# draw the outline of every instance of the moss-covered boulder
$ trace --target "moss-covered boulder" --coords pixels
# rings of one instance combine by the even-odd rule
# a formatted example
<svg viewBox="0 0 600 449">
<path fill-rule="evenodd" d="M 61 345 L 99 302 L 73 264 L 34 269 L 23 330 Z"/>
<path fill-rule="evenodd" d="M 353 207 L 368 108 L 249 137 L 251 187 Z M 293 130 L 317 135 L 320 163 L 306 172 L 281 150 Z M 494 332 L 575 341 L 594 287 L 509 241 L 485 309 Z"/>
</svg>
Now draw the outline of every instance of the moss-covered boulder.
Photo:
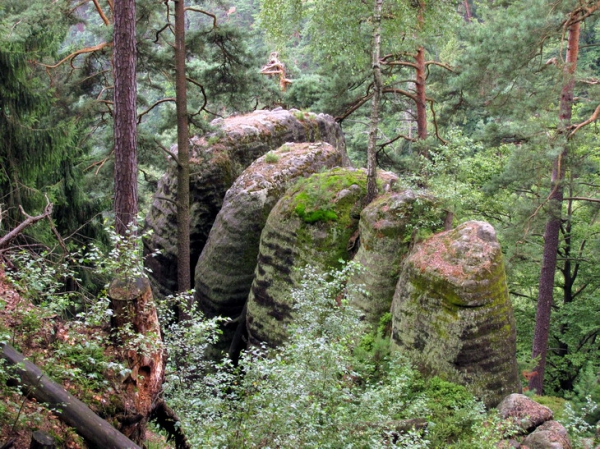
<svg viewBox="0 0 600 449">
<path fill-rule="evenodd" d="M 508 295 L 502 255 L 493 227 L 487 223 L 470 221 L 453 230 L 438 234 L 417 245 L 404 263 L 392 304 L 392 340 L 425 374 L 439 376 L 447 380 L 465 385 L 489 406 L 496 406 L 506 395 L 520 391 L 516 359 L 515 325 L 513 312 Z"/>
<path fill-rule="evenodd" d="M 307 177 L 325 168 L 332 168 L 342 164 L 342 153 L 327 143 L 288 143 L 260 158 L 247 168 L 228 191 L 225 197 L 222 208 L 217 216 L 206 243 L 196 266 L 195 279 L 196 298 L 205 314 L 211 317 L 219 315 L 234 318 L 240 314 L 247 299 L 254 276 L 259 249 L 260 235 L 270 212 L 289 186 L 300 177 Z"/>
<path fill-rule="evenodd" d="M 299 181 L 281 198 L 269 216 L 261 236 L 258 262 L 247 305 L 247 323 L 250 343 L 265 342 L 273 346 L 281 343 L 286 335 L 286 325 L 292 320 L 292 306 L 291 291 L 299 285 L 302 274 L 301 269 L 308 265 L 324 271 L 339 267 L 341 260 L 349 260 L 358 227 L 362 201 L 366 192 L 366 172 L 361 170 L 337 168 L 324 173 L 320 173 Z M 382 183 L 392 183 L 397 179 L 391 174 L 381 174 Z"/>
<path fill-rule="evenodd" d="M 203 248 L 215 218 L 221 208 L 225 194 L 235 180 L 254 160 L 268 152 L 276 149 L 287 142 L 327 142 L 342 152 L 344 163 L 348 163 L 342 131 L 333 118 L 327 115 L 277 109 L 272 111 L 256 111 L 250 114 L 220 119 L 213 122 L 216 131 L 191 139 L 190 217 L 191 265 L 193 270 Z M 146 219 L 146 229 L 153 229 L 153 235 L 144 244 L 146 254 L 160 249 L 160 256 L 147 259 L 147 266 L 153 270 L 151 277 L 155 288 L 163 295 L 177 291 L 177 254 L 176 195 L 177 185 L 176 166 L 171 166 L 160 180 Z"/>
<path fill-rule="evenodd" d="M 418 241 L 433 234 L 441 229 L 445 213 L 437 205 L 432 197 L 422 192 L 405 190 L 397 193 L 391 191 L 379 197 L 362 210 L 359 225 L 360 244 L 353 260 L 361 264 L 365 268 L 350 278 L 348 284 L 362 286 L 354 293 L 352 303 L 363 311 L 367 320 L 375 325 L 385 313 L 389 312 L 399 276 L 402 262 L 411 247 Z"/>
</svg>

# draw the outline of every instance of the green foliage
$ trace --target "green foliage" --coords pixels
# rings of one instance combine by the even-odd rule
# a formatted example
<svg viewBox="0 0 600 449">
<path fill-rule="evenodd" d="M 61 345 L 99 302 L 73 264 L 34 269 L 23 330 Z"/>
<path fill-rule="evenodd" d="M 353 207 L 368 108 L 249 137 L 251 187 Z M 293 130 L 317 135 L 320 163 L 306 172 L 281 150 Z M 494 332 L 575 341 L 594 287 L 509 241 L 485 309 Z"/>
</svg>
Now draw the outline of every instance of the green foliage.
<svg viewBox="0 0 600 449">
<path fill-rule="evenodd" d="M 316 174 L 306 179 L 302 179 L 297 182 L 294 189 L 287 194 L 294 197 L 290 207 L 301 219 L 307 223 L 314 223 L 320 221 L 337 221 L 339 217 L 334 209 L 339 208 L 341 203 L 335 201 L 339 192 L 352 186 L 357 186 L 365 191 L 366 177 L 365 173 L 359 171 L 353 172 L 341 169 L 337 169 L 330 172 L 320 174 Z"/>
<path fill-rule="evenodd" d="M 400 447 L 404 448 L 449 447 L 460 438 L 475 447 L 487 448 L 499 433 L 490 434 L 483 423 L 488 419 L 481 404 L 475 401 L 465 388 L 436 379 L 424 381 L 400 354 L 379 350 L 379 343 L 365 337 L 365 329 L 359 313 L 347 304 L 353 291 L 345 291 L 346 279 L 358 267 L 351 263 L 325 276 L 308 267 L 299 288 L 292 293 L 296 318 L 291 326 L 289 339 L 277 349 L 253 348 L 243 354 L 237 369 L 226 360 L 213 366 L 201 357 L 207 343 L 213 339 L 217 325 L 198 316 L 184 326 L 174 328 L 176 332 L 167 331 L 169 352 L 174 351 L 168 366 L 169 377 L 165 389 L 166 397 L 181 419 L 181 424 L 195 447 L 317 447 L 321 448 L 354 447 Z M 405 419 L 424 418 L 430 423 L 427 432 L 411 430 L 397 432 L 394 428 Z M 374 366 L 384 365 L 386 369 L 375 370 Z M 383 319 L 381 332 L 388 326 Z"/>
<path fill-rule="evenodd" d="M 35 193 L 37 189 L 44 188 L 53 182 L 54 175 L 67 160 L 78 153 L 76 140 L 80 127 L 73 117 L 64 117 L 56 113 L 57 100 L 54 96 L 57 89 L 49 85 L 49 79 L 40 66 L 33 62 L 56 57 L 70 20 L 67 12 L 68 2 L 61 1 L 50 4 L 41 1 L 23 2 L 10 1 L 5 3 L 0 11 L 0 71 L 3 75 L 0 80 L 0 176 L 1 202 L 9 206 L 10 220 L 0 226 L 12 225 L 18 219 L 17 206 L 21 205 L 28 209 L 43 206 L 43 196 Z"/>
<path fill-rule="evenodd" d="M 269 163 L 270 164 L 274 164 L 278 162 L 279 160 L 279 156 L 276 154 L 272 152 L 268 152 L 265 156 L 265 162 Z"/>
</svg>

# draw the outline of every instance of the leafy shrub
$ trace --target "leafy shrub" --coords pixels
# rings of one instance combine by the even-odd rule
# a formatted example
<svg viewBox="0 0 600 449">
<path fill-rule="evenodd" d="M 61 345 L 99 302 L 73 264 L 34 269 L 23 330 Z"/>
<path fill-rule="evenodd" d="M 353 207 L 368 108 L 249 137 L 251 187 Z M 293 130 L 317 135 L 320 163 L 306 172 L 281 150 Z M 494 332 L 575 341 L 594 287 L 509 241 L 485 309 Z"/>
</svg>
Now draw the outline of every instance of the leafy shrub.
<svg viewBox="0 0 600 449">
<path fill-rule="evenodd" d="M 217 365 L 202 359 L 203 352 L 218 328 L 214 322 L 204 320 L 196 313 L 192 322 L 166 330 L 170 358 L 165 393 L 170 405 L 176 410 L 193 447 L 238 448 L 242 447 L 315 448 L 357 447 L 361 448 L 396 447 L 408 448 L 447 447 L 462 437 L 474 448 L 482 433 L 473 429 L 475 424 L 484 422 L 487 417 L 482 404 L 474 400 L 465 388 L 438 379 L 424 380 L 398 352 L 389 352 L 389 343 L 383 351 L 383 335 L 374 335 L 369 341 L 358 311 L 347 305 L 353 291 L 345 289 L 347 277 L 359 267 L 351 263 L 325 276 L 308 267 L 300 286 L 292 292 L 295 318 L 289 329 L 289 339 L 279 348 L 253 347 L 242 355 L 239 366 L 235 367 L 226 359 Z M 429 430 L 411 430 L 400 432 L 394 430 L 399 424 L 414 418 L 425 418 L 429 423 Z M 384 364 L 386 369 L 374 369 Z"/>
</svg>

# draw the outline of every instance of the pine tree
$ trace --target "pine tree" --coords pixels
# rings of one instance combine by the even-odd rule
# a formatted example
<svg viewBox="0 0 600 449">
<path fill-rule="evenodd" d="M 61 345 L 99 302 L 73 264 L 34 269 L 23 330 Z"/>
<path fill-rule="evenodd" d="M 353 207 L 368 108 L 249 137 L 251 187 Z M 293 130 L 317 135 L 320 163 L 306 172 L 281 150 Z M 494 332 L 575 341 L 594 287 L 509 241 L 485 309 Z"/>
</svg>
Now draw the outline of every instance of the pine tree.
<svg viewBox="0 0 600 449">
<path fill-rule="evenodd" d="M 137 178 L 137 93 L 136 70 L 137 47 L 136 40 L 136 17 L 135 0 L 118 0 L 115 2 L 114 47 L 113 59 L 114 63 L 114 112 L 115 194 L 114 204 L 115 216 L 115 231 L 121 235 L 125 236 L 129 225 L 136 222 L 138 209 Z"/>
</svg>

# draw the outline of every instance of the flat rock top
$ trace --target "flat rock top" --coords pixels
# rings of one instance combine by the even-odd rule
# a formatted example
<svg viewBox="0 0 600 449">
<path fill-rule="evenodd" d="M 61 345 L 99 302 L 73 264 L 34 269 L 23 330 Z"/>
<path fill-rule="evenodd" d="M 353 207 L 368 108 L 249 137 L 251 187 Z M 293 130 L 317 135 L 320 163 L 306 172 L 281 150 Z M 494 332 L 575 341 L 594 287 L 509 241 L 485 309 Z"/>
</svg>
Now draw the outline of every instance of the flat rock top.
<svg viewBox="0 0 600 449">
<path fill-rule="evenodd" d="M 427 272 L 436 273 L 448 279 L 456 285 L 461 285 L 465 280 L 477 278 L 481 275 L 491 271 L 493 262 L 500 251 L 500 246 L 496 237 L 495 231 L 491 225 L 485 222 L 475 221 L 469 221 L 452 230 L 437 234 L 419 245 L 409 259 L 421 272 Z"/>
<path fill-rule="evenodd" d="M 235 189 L 243 189 L 249 192 L 257 191 L 270 187 L 281 178 L 286 179 L 288 174 L 294 172 L 301 170 L 307 163 L 308 158 L 314 157 L 315 152 L 328 153 L 335 155 L 336 151 L 331 145 L 323 142 L 315 143 L 286 143 L 280 148 L 265 155 L 256 160 L 244 173 L 238 177 L 233 187 Z"/>
</svg>

